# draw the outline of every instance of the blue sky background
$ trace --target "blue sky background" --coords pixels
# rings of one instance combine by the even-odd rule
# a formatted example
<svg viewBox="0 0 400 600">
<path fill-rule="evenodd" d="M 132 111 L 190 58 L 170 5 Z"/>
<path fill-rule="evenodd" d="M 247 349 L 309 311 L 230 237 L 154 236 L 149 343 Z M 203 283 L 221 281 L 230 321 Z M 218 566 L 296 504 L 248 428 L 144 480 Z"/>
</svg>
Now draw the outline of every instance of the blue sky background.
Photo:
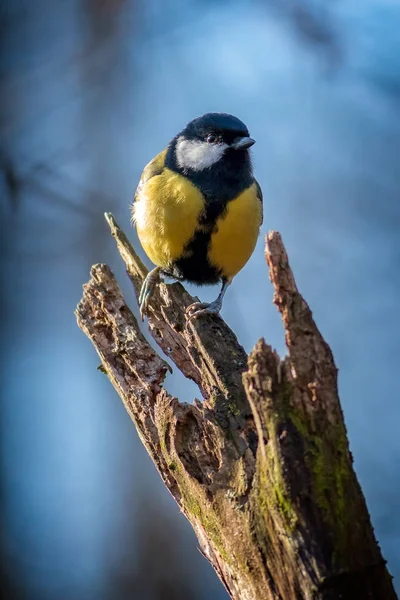
<svg viewBox="0 0 400 600">
<path fill-rule="evenodd" d="M 398 313 L 400 284 L 400 6 L 397 0 L 303 1 L 309 12 L 299 13 L 296 0 L 207 1 L 203 0 L 86 0 L 25 2 L 20 0 L 0 4 L 1 51 L 0 66 L 1 329 L 2 333 L 1 429 L 3 512 L 2 552 L 10 598 L 57 600 L 190 598 L 224 600 L 227 596 L 215 575 L 197 550 L 195 536 L 159 480 L 122 405 L 106 377 L 96 370 L 99 361 L 90 343 L 76 327 L 73 312 L 93 262 L 109 263 L 136 312 L 136 306 L 124 270 L 103 218 L 105 209 L 113 212 L 125 230 L 129 231 L 129 206 L 143 166 L 192 118 L 207 111 L 229 111 L 245 121 L 257 142 L 253 154 L 256 174 L 265 194 L 263 233 L 272 228 L 281 231 L 299 287 L 310 305 L 318 325 L 334 353 L 339 370 L 340 393 L 356 468 L 385 558 L 400 590 L 400 522 L 397 515 L 400 490 L 399 392 L 400 344 Z M 284 355 L 283 329 L 272 299 L 261 235 L 255 254 L 228 291 L 222 313 L 248 351 L 262 335 Z M 190 401 L 198 391 L 175 370 L 166 387 L 182 400 Z M 217 290 L 189 288 L 205 300 L 214 298 Z M 131 241 L 139 248 L 135 232 L 130 230 Z"/>
</svg>

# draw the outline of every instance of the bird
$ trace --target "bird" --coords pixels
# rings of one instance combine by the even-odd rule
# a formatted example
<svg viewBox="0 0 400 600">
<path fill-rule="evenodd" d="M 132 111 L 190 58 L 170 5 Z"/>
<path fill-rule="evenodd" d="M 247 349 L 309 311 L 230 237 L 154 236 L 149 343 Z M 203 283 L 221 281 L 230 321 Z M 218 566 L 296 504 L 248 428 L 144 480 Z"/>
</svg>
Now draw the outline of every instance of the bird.
<svg viewBox="0 0 400 600">
<path fill-rule="evenodd" d="M 223 284 L 218 296 L 212 303 L 196 302 L 186 308 L 186 318 L 190 320 L 204 315 L 220 313 L 225 293 L 235 276 L 246 264 L 254 251 L 263 219 L 263 198 L 261 188 L 254 176 L 249 148 L 255 143 L 244 123 L 235 116 L 225 113 L 207 113 L 190 121 L 169 143 L 166 148 L 145 166 L 135 193 L 132 208 L 132 221 L 136 229 L 139 240 L 147 256 L 157 266 L 146 275 L 139 294 L 140 315 L 143 320 L 148 311 L 149 301 L 157 285 L 166 278 L 202 285 Z"/>
</svg>

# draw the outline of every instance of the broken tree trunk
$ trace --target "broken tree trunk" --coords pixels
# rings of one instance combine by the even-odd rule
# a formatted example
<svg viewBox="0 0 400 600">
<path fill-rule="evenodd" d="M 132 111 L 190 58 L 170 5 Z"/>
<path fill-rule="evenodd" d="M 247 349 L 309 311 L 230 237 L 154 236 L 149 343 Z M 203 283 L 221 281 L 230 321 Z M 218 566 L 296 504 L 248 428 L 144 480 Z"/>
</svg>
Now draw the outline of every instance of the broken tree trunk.
<svg viewBox="0 0 400 600">
<path fill-rule="evenodd" d="M 280 235 L 271 231 L 266 240 L 266 256 L 275 293 L 274 301 L 280 311 L 285 329 L 288 354 L 283 360 L 261 339 L 248 357 L 223 319 L 213 316 L 202 317 L 187 324 L 184 315 L 186 307 L 194 300 L 179 283 L 160 286 L 150 303 L 149 330 L 166 356 L 199 387 L 203 400 L 188 404 L 171 397 L 163 387 L 164 378 L 170 367 L 152 348 L 141 332 L 136 319 L 127 305 L 110 269 L 104 265 L 94 266 L 76 312 L 79 326 L 92 341 L 101 359 L 103 368 L 120 396 L 165 484 L 195 530 L 202 552 L 217 572 L 231 597 L 236 600 L 369 599 L 391 600 L 396 598 L 392 582 L 374 535 L 365 501 L 353 469 L 337 388 L 337 370 L 330 350 L 314 323 L 310 309 L 298 291 Z M 147 270 L 110 214 L 107 218 L 137 295 Z"/>
</svg>

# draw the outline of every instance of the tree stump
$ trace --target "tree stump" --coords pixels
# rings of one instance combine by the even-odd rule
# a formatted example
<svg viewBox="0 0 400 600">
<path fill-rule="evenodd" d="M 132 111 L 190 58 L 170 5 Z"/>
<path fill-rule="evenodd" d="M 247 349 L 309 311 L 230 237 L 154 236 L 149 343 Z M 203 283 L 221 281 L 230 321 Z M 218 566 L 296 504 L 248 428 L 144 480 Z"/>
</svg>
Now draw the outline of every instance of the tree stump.
<svg viewBox="0 0 400 600">
<path fill-rule="evenodd" d="M 101 358 L 102 368 L 116 389 L 161 477 L 195 531 L 202 552 L 216 571 L 231 597 L 236 600 L 365 600 L 391 600 L 396 598 L 391 578 L 375 538 L 364 498 L 353 469 L 337 388 L 337 371 L 331 351 L 314 323 L 310 309 L 298 291 L 280 235 L 271 231 L 266 238 L 266 257 L 274 290 L 274 301 L 280 311 L 285 330 L 288 355 L 283 359 L 261 338 L 248 357 L 231 330 L 219 316 L 206 316 L 186 323 L 185 310 L 194 300 L 179 283 L 169 285 L 161 284 L 150 302 L 148 325 L 151 334 L 166 356 L 190 379 L 198 385 L 203 401 L 194 400 L 194 404 L 181 403 L 163 388 L 163 381 L 170 366 L 152 348 L 139 329 L 138 323 L 124 299 L 111 270 L 105 265 L 94 265 L 76 312 L 79 326 L 91 340 Z M 105 214 L 137 296 L 147 271 L 111 214 Z"/>
</svg>

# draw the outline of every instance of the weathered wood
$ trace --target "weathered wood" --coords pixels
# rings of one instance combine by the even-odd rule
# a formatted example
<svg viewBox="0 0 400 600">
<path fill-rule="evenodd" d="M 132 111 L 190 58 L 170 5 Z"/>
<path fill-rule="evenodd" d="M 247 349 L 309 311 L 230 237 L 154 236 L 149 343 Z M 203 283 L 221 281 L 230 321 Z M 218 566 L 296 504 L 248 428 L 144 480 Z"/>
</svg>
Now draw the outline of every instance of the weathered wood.
<svg viewBox="0 0 400 600">
<path fill-rule="evenodd" d="M 192 405 L 180 402 L 168 394 L 162 385 L 169 365 L 156 354 L 140 331 L 137 320 L 127 305 L 110 269 L 104 265 L 95 265 L 76 312 L 79 326 L 92 341 L 101 359 L 103 367 L 125 405 L 147 450 L 166 485 L 195 530 L 202 552 L 215 569 L 231 597 L 236 600 L 321 600 L 352 599 L 391 600 L 396 598 L 391 579 L 374 536 L 364 498 L 353 470 L 337 389 L 337 370 L 330 350 L 314 323 L 310 310 L 297 289 L 280 235 L 272 231 L 266 239 L 266 255 L 275 292 L 274 300 L 282 316 L 289 354 L 283 360 L 261 339 L 248 358 L 232 332 L 220 317 L 209 316 L 186 322 L 184 315 L 186 307 L 194 300 L 179 283 L 168 285 L 162 284 L 150 303 L 149 328 L 151 334 L 163 351 L 185 376 L 196 382 L 203 398 Z M 110 214 L 107 218 L 137 295 L 147 270 Z"/>
</svg>

